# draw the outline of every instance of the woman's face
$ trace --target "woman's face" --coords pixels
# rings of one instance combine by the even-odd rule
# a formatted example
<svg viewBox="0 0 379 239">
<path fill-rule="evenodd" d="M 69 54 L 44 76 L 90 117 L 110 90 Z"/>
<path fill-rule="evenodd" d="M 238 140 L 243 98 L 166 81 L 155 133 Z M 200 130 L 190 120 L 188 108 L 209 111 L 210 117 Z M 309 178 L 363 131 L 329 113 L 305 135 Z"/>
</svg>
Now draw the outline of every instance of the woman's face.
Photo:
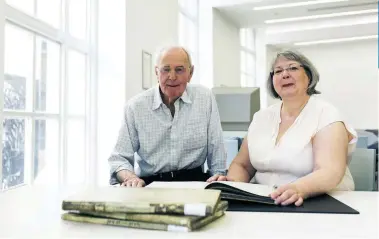
<svg viewBox="0 0 379 239">
<path fill-rule="evenodd" d="M 274 88 L 277 93 L 282 99 L 290 97 L 298 96 L 306 94 L 309 83 L 308 77 L 304 69 L 300 63 L 292 60 L 289 60 L 283 57 L 279 57 L 276 62 L 274 66 L 273 73 L 273 82 Z"/>
</svg>

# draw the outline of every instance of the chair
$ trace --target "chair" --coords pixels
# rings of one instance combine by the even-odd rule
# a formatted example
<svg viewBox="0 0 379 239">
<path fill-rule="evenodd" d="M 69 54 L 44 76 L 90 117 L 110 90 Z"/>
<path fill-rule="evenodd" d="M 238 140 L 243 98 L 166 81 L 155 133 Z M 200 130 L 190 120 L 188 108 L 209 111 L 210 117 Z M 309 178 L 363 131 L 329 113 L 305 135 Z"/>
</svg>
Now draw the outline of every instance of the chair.
<svg viewBox="0 0 379 239">
<path fill-rule="evenodd" d="M 375 180 L 375 149 L 357 148 L 350 156 L 350 162 L 348 166 L 354 180 L 355 186 L 355 191 L 377 191 L 377 188 Z"/>
<path fill-rule="evenodd" d="M 224 138 L 225 147 L 226 147 L 227 156 L 226 165 L 228 169 L 230 165 L 233 160 L 238 153 L 239 148 L 238 145 L 238 139 L 236 138 Z"/>
</svg>

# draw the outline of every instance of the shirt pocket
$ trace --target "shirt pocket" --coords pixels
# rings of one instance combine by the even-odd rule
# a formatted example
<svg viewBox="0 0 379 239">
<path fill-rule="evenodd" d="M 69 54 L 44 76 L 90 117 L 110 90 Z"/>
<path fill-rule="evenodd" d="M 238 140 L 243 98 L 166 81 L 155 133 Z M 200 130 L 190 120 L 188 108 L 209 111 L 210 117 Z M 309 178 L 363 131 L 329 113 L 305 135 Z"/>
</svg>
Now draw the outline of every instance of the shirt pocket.
<svg viewBox="0 0 379 239">
<path fill-rule="evenodd" d="M 183 146 L 185 150 L 192 150 L 196 149 L 205 148 L 207 145 L 207 134 L 208 136 L 206 124 L 199 122 L 189 122 L 187 126 L 185 132 L 183 136 L 183 141 L 184 145 Z"/>
</svg>

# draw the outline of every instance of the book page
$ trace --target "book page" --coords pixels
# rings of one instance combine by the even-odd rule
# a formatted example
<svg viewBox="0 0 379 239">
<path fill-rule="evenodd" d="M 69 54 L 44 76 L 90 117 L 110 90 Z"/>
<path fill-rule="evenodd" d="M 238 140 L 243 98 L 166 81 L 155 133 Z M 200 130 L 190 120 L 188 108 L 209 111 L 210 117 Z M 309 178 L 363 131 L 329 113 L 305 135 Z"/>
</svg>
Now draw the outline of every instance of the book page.
<svg viewBox="0 0 379 239">
<path fill-rule="evenodd" d="M 215 183 L 220 183 L 228 185 L 239 189 L 244 191 L 258 195 L 267 197 L 270 193 L 274 191 L 275 190 L 271 187 L 266 185 L 247 183 L 242 182 L 224 181 L 211 182 L 211 183 L 197 181 L 175 182 L 168 182 L 156 181 L 145 187 L 160 188 L 171 188 L 194 189 L 204 189 L 207 185 Z"/>
<path fill-rule="evenodd" d="M 198 181 L 175 182 L 157 181 L 155 181 L 145 187 L 152 188 L 173 188 L 192 189 L 203 189 L 210 183 Z"/>
<path fill-rule="evenodd" d="M 208 184 L 216 183 L 220 183 L 228 185 L 239 189 L 250 193 L 258 195 L 267 197 L 271 193 L 275 190 L 272 187 L 265 185 L 249 183 L 240 182 L 226 181 L 216 181 L 218 182 L 213 182 Z"/>
</svg>

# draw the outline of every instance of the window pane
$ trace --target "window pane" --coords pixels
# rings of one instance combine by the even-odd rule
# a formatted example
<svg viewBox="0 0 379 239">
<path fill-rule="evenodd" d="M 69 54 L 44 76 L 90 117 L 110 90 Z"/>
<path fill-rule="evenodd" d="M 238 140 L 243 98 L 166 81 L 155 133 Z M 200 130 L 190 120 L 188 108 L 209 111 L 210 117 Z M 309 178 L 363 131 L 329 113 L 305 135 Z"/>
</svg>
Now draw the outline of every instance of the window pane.
<svg viewBox="0 0 379 239">
<path fill-rule="evenodd" d="M 67 57 L 68 57 L 67 61 L 68 67 L 68 95 L 67 93 L 68 99 L 68 113 L 71 115 L 80 115 L 85 116 L 85 98 L 86 64 L 86 56 L 76 51 L 70 50 Z"/>
<path fill-rule="evenodd" d="M 246 33 L 247 35 L 246 30 L 247 29 L 243 28 L 241 29 L 240 30 L 240 42 L 241 46 L 246 47 Z"/>
<path fill-rule="evenodd" d="M 38 18 L 56 28 L 60 28 L 60 19 L 61 1 L 59 0 L 36 0 L 37 2 L 37 18 Z"/>
<path fill-rule="evenodd" d="M 2 158 L 2 183 L 1 188 L 6 189 L 13 186 L 19 185 L 24 183 L 24 163 L 25 141 L 25 119 L 6 119 L 3 121 Z"/>
<path fill-rule="evenodd" d="M 253 87 L 255 86 L 254 77 L 255 76 L 244 74 L 245 73 L 241 73 L 241 86 L 244 87 Z"/>
<path fill-rule="evenodd" d="M 240 51 L 240 58 L 241 72 L 246 72 L 247 68 L 246 70 L 246 52 L 244 51 Z"/>
<path fill-rule="evenodd" d="M 185 16 L 183 14 L 179 13 L 179 25 L 178 23 L 179 30 L 178 28 L 179 36 L 179 44 L 182 45 L 192 52 L 197 52 L 197 28 L 196 24 Z"/>
<path fill-rule="evenodd" d="M 13 7 L 18 9 L 32 16 L 34 16 L 34 0 L 6 0 L 6 3 Z"/>
<path fill-rule="evenodd" d="M 36 68 L 35 91 L 35 101 L 34 107 L 36 111 L 41 111 L 53 113 L 59 113 L 59 98 L 60 68 L 60 46 L 57 44 L 41 37 L 36 37 Z"/>
<path fill-rule="evenodd" d="M 85 125 L 84 120 L 69 119 L 67 125 L 67 182 L 70 184 L 79 184 L 84 182 L 85 176 Z"/>
<path fill-rule="evenodd" d="M 35 125 L 34 146 L 34 174 L 35 184 L 41 184 L 58 185 L 58 168 L 59 146 L 59 125 L 57 120 L 35 120 L 34 125 Z"/>
<path fill-rule="evenodd" d="M 197 17 L 198 11 L 198 0 L 179 0 L 179 4 L 180 8 L 187 12 L 190 16 L 195 17 Z"/>
<path fill-rule="evenodd" d="M 241 87 L 246 87 L 247 85 L 247 79 L 246 75 L 242 73 L 241 76 Z"/>
<path fill-rule="evenodd" d="M 248 29 L 247 34 L 247 48 L 251 50 L 255 50 L 255 40 L 254 33 L 252 29 Z"/>
<path fill-rule="evenodd" d="M 87 5 L 86 0 L 68 0 L 69 2 L 69 33 L 73 36 L 81 39 L 85 39 L 86 38 L 87 18 Z"/>
<path fill-rule="evenodd" d="M 5 77 L 4 84 L 4 109 L 25 110 L 31 110 L 32 93 L 32 89 L 31 85 L 33 81 L 33 34 L 27 31 L 9 24 L 5 24 L 5 49 L 4 68 L 5 72 L 4 77 Z"/>
<path fill-rule="evenodd" d="M 248 75 L 253 75 L 255 70 L 255 62 L 254 55 L 249 53 L 246 53 L 246 63 L 247 69 L 246 73 L 250 74 Z"/>
</svg>

